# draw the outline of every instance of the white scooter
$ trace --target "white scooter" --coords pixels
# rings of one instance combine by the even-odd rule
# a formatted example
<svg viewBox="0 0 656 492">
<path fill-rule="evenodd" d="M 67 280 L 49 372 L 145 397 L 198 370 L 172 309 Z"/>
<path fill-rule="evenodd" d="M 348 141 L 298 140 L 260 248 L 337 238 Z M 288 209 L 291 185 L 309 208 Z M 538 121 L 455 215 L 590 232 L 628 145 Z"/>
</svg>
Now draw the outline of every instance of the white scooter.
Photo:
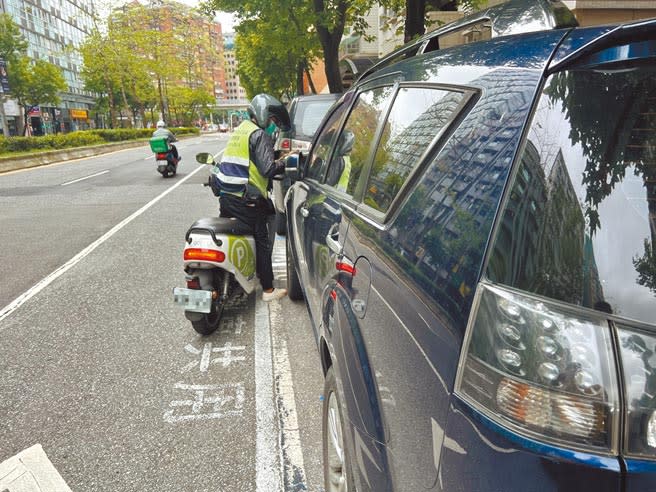
<svg viewBox="0 0 656 492">
<path fill-rule="evenodd" d="M 186 242 L 183 255 L 187 288 L 174 287 L 174 302 L 185 308 L 185 315 L 191 322 L 194 329 L 201 335 L 209 335 L 217 329 L 226 303 L 239 287 L 249 295 L 255 288 L 255 244 L 251 229 L 245 224 L 237 219 L 217 217 L 201 218 L 193 223 L 186 234 Z M 214 164 L 214 159 L 211 154 L 201 153 L 196 156 L 197 162 L 205 164 Z"/>
<path fill-rule="evenodd" d="M 224 308 L 230 298 L 242 292 L 249 294 L 256 288 L 256 266 L 255 243 L 250 227 L 235 218 L 210 217 L 197 220 L 186 233 L 186 242 L 183 255 L 187 287 L 174 287 L 174 302 L 184 308 L 186 318 L 190 320 L 195 331 L 202 335 L 209 335 L 218 328 Z M 199 163 L 213 165 L 215 161 L 211 154 L 201 153 L 195 157 Z M 272 224 L 269 224 L 271 235 L 274 235 Z M 294 171 L 296 164 L 293 160 Z"/>
</svg>

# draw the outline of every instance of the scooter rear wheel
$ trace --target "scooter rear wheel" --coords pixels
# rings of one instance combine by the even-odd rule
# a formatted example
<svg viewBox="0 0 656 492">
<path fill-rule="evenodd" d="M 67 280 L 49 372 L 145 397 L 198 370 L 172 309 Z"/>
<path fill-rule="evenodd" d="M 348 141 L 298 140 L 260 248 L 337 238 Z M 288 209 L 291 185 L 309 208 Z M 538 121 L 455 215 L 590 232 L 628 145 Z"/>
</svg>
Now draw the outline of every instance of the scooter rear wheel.
<svg viewBox="0 0 656 492">
<path fill-rule="evenodd" d="M 218 328 L 222 315 L 224 307 L 224 303 L 221 303 L 219 306 L 213 305 L 211 312 L 207 314 L 203 314 L 199 320 L 195 321 L 191 321 L 193 329 L 201 335 L 206 336 L 212 334 Z"/>
</svg>

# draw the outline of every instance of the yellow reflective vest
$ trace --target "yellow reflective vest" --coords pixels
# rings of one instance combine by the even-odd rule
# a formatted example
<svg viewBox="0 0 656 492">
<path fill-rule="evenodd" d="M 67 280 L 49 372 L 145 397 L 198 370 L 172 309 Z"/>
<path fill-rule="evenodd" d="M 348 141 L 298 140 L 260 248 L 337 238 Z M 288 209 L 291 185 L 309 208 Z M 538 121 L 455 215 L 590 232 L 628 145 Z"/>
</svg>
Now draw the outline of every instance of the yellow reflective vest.
<svg viewBox="0 0 656 492">
<path fill-rule="evenodd" d="M 250 160 L 249 143 L 250 137 L 259 127 L 252 122 L 245 119 L 233 133 L 229 140 L 220 163 L 214 172 L 218 181 L 219 187 L 222 193 L 228 193 L 243 196 L 247 189 L 248 185 L 258 190 L 262 197 L 267 197 L 267 189 L 268 179 L 262 176 L 254 162 Z"/>
</svg>

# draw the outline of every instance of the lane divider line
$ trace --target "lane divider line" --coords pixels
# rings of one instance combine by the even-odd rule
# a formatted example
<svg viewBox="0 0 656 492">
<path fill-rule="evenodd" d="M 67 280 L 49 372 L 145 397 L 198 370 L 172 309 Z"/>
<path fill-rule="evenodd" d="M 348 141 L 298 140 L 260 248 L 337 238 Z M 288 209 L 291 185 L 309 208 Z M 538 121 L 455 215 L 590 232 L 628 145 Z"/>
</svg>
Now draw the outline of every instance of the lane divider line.
<svg viewBox="0 0 656 492">
<path fill-rule="evenodd" d="M 69 270 L 128 224 L 138 217 L 167 195 L 185 182 L 199 171 L 206 167 L 200 164 L 199 167 L 125 219 L 111 229 L 98 239 L 85 248 L 72 258 L 15 299 L 0 311 L 0 323 L 2 321 L 27 301 L 43 290 L 55 280 Z M 223 154 L 221 150 L 218 155 Z"/>
<path fill-rule="evenodd" d="M 88 179 L 108 173 L 109 173 L 109 170 L 105 170 L 91 175 L 66 182 L 61 184 L 61 186 L 65 186 L 79 182 Z"/>
<path fill-rule="evenodd" d="M 278 449 L 278 427 L 273 403 L 274 399 L 273 390 L 274 386 L 272 362 L 272 349 L 269 314 L 269 309 L 267 305 L 261 298 L 261 292 L 259 288 L 256 292 L 254 349 L 255 355 L 255 388 L 256 410 L 256 454 L 255 458 L 256 478 L 256 492 L 282 492 Z"/>
<path fill-rule="evenodd" d="M 284 491 L 288 492 L 308 490 L 301 439 L 300 435 L 292 372 L 287 349 L 287 344 L 281 333 L 272 327 L 274 375 L 277 410 L 280 429 L 279 443 L 281 456 Z M 273 327 L 283 325 L 282 308 L 280 301 L 274 301 L 269 304 L 271 318 L 270 322 Z"/>
</svg>

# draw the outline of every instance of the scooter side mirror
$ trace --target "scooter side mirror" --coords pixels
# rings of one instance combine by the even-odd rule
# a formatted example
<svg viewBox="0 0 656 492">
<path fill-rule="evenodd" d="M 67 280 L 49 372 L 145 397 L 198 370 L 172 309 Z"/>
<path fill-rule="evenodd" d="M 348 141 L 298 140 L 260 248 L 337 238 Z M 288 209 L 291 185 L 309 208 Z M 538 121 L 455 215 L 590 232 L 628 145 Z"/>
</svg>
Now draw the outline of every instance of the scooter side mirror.
<svg viewBox="0 0 656 492">
<path fill-rule="evenodd" d="M 198 163 L 212 165 L 215 163 L 214 159 L 212 154 L 208 153 L 199 153 L 197 154 L 196 155 L 196 160 Z"/>
</svg>

